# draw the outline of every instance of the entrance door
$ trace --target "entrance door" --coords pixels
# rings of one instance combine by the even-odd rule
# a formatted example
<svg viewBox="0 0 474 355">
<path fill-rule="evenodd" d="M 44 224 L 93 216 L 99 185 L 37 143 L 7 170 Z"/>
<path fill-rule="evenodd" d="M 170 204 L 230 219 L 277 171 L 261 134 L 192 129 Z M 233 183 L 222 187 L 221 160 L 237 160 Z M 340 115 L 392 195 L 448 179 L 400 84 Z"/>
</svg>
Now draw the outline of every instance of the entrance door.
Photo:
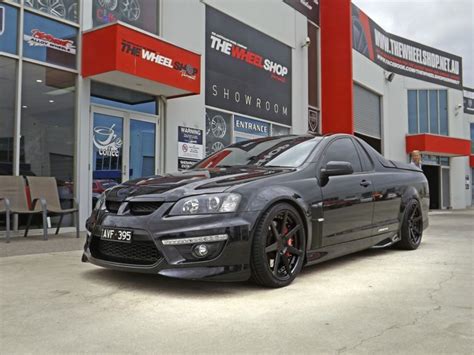
<svg viewBox="0 0 474 355">
<path fill-rule="evenodd" d="M 92 203 L 105 189 L 128 180 L 157 174 L 158 161 L 157 146 L 158 116 L 117 110 L 92 105 L 91 115 L 92 158 L 91 162 L 92 178 Z"/>
<path fill-rule="evenodd" d="M 440 181 L 440 166 L 428 165 L 422 165 L 422 169 L 428 181 L 430 198 L 430 204 L 429 209 L 441 209 L 441 197 L 440 192 L 441 188 Z"/>
</svg>

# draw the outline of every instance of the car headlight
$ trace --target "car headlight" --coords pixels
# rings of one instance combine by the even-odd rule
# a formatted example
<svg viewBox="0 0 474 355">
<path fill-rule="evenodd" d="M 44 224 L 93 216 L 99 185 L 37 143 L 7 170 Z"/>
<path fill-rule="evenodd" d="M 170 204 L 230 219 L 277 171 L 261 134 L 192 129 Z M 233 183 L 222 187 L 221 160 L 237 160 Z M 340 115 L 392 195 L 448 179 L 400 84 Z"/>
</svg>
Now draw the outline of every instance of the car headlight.
<svg viewBox="0 0 474 355">
<path fill-rule="evenodd" d="M 219 194 L 200 195 L 184 198 L 178 201 L 173 207 L 170 212 L 170 215 L 190 215 L 207 214 L 224 213 L 235 212 L 239 205 L 241 198 L 240 194 L 232 193 L 223 193 Z"/>
<path fill-rule="evenodd" d="M 103 192 L 99 197 L 95 205 L 94 210 L 105 210 L 106 206 L 105 205 L 105 201 L 106 197 L 105 196 L 105 192 Z"/>
</svg>

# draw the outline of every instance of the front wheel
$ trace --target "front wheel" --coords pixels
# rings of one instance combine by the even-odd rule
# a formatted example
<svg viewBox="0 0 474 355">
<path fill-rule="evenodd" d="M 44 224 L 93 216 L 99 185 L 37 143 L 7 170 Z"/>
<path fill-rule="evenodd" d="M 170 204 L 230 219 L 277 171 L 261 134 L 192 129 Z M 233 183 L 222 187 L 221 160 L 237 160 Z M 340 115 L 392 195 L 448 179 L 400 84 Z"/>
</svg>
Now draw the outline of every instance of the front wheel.
<svg viewBox="0 0 474 355">
<path fill-rule="evenodd" d="M 304 262 L 306 238 L 302 219 L 294 207 L 286 203 L 279 203 L 266 211 L 256 226 L 252 245 L 251 262 L 252 279 L 257 283 L 264 286 L 275 288 L 287 286 L 293 281 L 302 268 Z"/>
<path fill-rule="evenodd" d="M 402 222 L 400 230 L 401 239 L 396 245 L 397 248 L 408 250 L 413 250 L 417 249 L 421 242 L 423 230 L 423 225 L 422 212 L 420 204 L 416 199 L 413 199 L 408 202 L 406 207 L 402 218 Z"/>
</svg>

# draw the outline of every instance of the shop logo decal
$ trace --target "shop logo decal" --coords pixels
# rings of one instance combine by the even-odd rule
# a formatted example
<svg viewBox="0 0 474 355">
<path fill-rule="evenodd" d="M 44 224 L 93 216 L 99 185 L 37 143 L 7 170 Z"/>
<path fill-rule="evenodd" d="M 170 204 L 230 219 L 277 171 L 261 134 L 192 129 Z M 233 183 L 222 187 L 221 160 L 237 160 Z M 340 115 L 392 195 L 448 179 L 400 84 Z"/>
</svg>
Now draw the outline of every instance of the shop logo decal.
<svg viewBox="0 0 474 355">
<path fill-rule="evenodd" d="M 100 126 L 94 127 L 93 140 L 94 145 L 98 150 L 99 155 L 104 156 L 115 157 L 119 157 L 120 153 L 120 149 L 123 144 L 121 138 L 117 137 L 114 130 L 115 124 L 110 127 Z"/>
<path fill-rule="evenodd" d="M 192 80 L 196 80 L 196 76 L 198 69 L 189 64 L 184 64 L 178 61 L 173 61 L 173 59 L 165 56 L 153 50 L 147 49 L 141 46 L 124 40 L 122 42 L 121 51 L 127 54 L 135 56 L 147 61 L 156 63 L 157 64 L 181 72 L 181 76 Z"/>
<path fill-rule="evenodd" d="M 286 77 L 289 72 L 287 67 L 262 56 L 250 50 L 245 46 L 214 32 L 212 32 L 210 36 L 211 42 L 211 48 L 224 54 L 245 62 L 258 68 L 266 71 L 271 74 L 271 78 L 284 83 L 286 82 Z"/>
<path fill-rule="evenodd" d="M 70 40 L 57 38 L 50 34 L 48 34 L 37 29 L 31 29 L 31 35 L 24 35 L 24 40 L 31 46 L 39 46 L 46 47 L 57 50 L 72 54 L 76 54 L 76 47 L 73 40 Z"/>
<path fill-rule="evenodd" d="M 1 36 L 4 32 L 5 26 L 5 8 L 2 6 L 0 6 L 0 34 Z"/>
</svg>

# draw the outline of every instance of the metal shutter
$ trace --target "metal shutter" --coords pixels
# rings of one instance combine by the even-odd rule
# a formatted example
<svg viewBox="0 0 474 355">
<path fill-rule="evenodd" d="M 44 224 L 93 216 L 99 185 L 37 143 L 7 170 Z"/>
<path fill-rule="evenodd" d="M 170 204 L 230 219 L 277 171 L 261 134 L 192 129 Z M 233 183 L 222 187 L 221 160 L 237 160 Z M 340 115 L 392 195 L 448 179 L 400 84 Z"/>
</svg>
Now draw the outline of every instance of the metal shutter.
<svg viewBox="0 0 474 355">
<path fill-rule="evenodd" d="M 380 96 L 354 83 L 354 128 L 357 133 L 380 139 L 381 137 L 381 119 Z"/>
</svg>

